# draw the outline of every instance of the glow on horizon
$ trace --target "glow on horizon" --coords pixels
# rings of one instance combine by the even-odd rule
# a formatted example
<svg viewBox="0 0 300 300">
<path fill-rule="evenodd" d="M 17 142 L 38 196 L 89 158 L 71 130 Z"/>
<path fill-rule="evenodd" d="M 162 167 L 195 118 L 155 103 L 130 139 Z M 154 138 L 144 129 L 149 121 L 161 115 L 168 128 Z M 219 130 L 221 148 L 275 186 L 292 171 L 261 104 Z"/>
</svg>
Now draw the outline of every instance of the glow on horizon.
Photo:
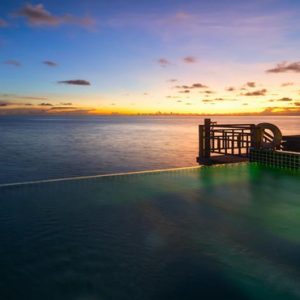
<svg viewBox="0 0 300 300">
<path fill-rule="evenodd" d="M 272 113 L 300 115 L 300 100 L 299 91 L 300 77 L 298 19 L 300 4 L 292 0 L 244 1 L 216 1 L 215 5 L 202 1 L 191 0 L 184 2 L 167 0 L 162 3 L 158 1 L 124 2 L 115 0 L 113 4 L 90 1 L 74 1 L 70 4 L 58 5 L 49 0 L 39 4 L 27 3 L 17 0 L 4 4 L 0 17 L 0 41 L 2 65 L 0 69 L 0 115 L 21 114 L 134 114 L 231 114 Z"/>
</svg>

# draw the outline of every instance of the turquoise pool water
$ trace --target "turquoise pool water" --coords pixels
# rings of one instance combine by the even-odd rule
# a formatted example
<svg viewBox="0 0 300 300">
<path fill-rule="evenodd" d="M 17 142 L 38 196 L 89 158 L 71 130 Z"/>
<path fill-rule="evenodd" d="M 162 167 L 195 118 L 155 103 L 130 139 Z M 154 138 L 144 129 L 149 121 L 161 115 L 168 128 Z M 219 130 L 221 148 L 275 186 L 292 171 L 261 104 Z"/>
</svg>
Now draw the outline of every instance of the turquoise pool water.
<svg viewBox="0 0 300 300">
<path fill-rule="evenodd" d="M 270 169 L 247 164 L 128 175 L 101 177 L 0 187 L 0 299 L 82 299 L 86 300 L 131 299 L 300 299 L 300 174 L 276 169 Z"/>
</svg>

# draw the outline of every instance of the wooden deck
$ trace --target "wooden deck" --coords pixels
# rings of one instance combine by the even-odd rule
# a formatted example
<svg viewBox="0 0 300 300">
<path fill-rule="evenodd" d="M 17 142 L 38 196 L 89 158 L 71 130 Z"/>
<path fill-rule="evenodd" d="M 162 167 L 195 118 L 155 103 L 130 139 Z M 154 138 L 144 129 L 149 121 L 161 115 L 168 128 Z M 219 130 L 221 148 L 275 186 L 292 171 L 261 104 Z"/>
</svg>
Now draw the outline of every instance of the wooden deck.
<svg viewBox="0 0 300 300">
<path fill-rule="evenodd" d="M 223 164 L 238 163 L 245 162 L 249 161 L 248 157 L 243 157 L 231 155 L 213 155 L 208 159 L 210 160 L 200 162 L 200 164 L 205 165 L 210 165 Z"/>
<path fill-rule="evenodd" d="M 218 124 L 210 119 L 205 119 L 203 125 L 199 125 L 199 154 L 197 158 L 197 163 L 204 165 L 235 163 L 245 162 L 249 160 L 250 150 L 257 149 L 262 149 L 263 144 L 269 144 L 268 149 L 274 151 L 278 150 L 286 152 L 296 152 L 300 153 L 300 135 L 288 136 L 283 136 L 281 143 L 273 145 L 275 133 L 272 135 L 262 128 L 254 124 Z M 276 128 L 276 126 L 269 124 L 270 125 Z M 280 130 L 277 128 L 279 132 L 281 137 Z"/>
</svg>

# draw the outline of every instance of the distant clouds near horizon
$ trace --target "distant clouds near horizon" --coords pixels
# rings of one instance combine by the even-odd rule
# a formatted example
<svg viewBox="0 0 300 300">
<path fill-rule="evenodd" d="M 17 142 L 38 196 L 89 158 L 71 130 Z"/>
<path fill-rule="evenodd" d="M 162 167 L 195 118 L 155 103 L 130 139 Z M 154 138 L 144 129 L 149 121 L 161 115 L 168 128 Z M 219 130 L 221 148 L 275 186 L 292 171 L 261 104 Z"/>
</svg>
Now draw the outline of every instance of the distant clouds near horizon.
<svg viewBox="0 0 300 300">
<path fill-rule="evenodd" d="M 296 4 L 291 0 L 277 0 L 267 4 L 257 0 L 249 2 L 235 0 L 228 2 L 217 0 L 213 4 L 205 1 L 188 0 L 180 5 L 170 0 L 132 3 L 115 1 L 123 5 L 93 1 L 74 1 L 60 5 L 48 0 L 37 3 L 14 0 L 3 3 L 0 18 L 0 38 L 2 66 L 0 70 L 2 94 L 14 94 L 18 96 L 2 97 L 0 109 L 5 114 L 26 106 L 26 114 L 31 108 L 34 113 L 42 106 L 50 111 L 70 111 L 102 113 L 153 113 L 157 112 L 192 113 L 241 113 L 245 112 L 294 113 L 299 111 L 300 60 L 298 51 L 300 43 L 294 23 L 298 20 L 294 13 L 294 6 L 300 9 L 300 3 Z M 62 105 L 74 102 L 75 105 Z"/>
</svg>

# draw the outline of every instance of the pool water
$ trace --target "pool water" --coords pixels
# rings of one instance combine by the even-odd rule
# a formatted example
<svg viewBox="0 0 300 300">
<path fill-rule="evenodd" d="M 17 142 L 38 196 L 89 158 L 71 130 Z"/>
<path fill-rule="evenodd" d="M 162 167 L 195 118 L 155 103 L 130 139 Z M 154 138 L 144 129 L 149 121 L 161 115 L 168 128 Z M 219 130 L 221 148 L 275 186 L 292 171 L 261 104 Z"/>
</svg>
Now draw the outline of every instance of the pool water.
<svg viewBox="0 0 300 300">
<path fill-rule="evenodd" d="M 185 169 L 181 170 L 36 183 L 20 185 L 0 186 L 0 299 L 73 299 L 77 300 L 140 299 L 283 299 L 300 299 L 300 173 L 247 164 L 221 166 Z"/>
</svg>

